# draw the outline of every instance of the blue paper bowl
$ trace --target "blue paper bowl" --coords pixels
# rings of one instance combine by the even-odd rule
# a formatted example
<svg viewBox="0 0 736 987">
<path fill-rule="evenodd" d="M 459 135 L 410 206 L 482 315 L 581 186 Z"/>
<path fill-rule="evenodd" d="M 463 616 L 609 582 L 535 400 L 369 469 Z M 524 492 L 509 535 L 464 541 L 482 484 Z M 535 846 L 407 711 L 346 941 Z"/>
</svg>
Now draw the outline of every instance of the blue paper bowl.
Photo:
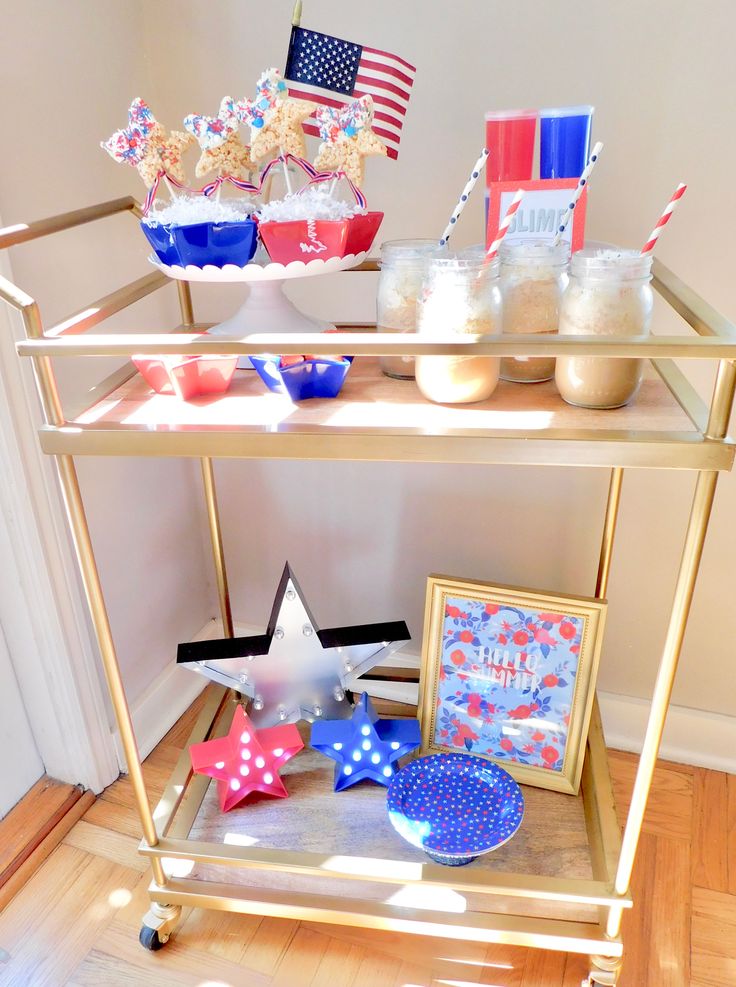
<svg viewBox="0 0 736 987">
<path fill-rule="evenodd" d="M 141 228 L 160 261 L 168 265 L 203 267 L 207 265 L 222 267 L 228 264 L 244 267 L 254 256 L 257 245 L 257 224 L 252 218 L 240 221 L 219 223 L 205 222 L 188 225 L 164 224 L 149 225 L 146 221 L 141 221 Z"/>
<path fill-rule="evenodd" d="M 270 355 L 251 356 L 251 362 L 266 386 L 272 391 L 283 394 L 288 394 L 292 401 L 296 401 L 314 398 L 334 398 L 339 394 L 352 362 L 353 357 L 345 357 L 338 360 L 320 359 L 313 359 L 282 368 L 279 367 L 280 356 Z"/>
<path fill-rule="evenodd" d="M 412 845 L 423 850 L 433 861 L 449 866 L 461 866 L 472 862 L 477 856 L 499 848 L 515 835 L 523 818 L 524 800 L 519 786 L 508 773 L 497 765 L 475 756 L 452 753 L 434 755 L 415 760 L 399 771 L 391 781 L 387 795 L 387 807 L 390 821 L 398 833 Z"/>
</svg>

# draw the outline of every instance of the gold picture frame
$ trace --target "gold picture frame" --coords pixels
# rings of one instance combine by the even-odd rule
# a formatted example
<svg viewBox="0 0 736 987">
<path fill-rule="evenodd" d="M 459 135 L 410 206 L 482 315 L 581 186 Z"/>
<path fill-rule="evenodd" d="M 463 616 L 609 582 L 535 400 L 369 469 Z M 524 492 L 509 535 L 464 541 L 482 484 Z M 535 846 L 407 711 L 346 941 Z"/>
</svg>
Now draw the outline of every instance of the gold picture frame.
<svg viewBox="0 0 736 987">
<path fill-rule="evenodd" d="M 434 574 L 428 577 L 419 697 L 419 715 L 422 739 L 421 753 L 458 752 L 477 754 L 503 766 L 520 783 L 571 794 L 578 793 L 598 668 L 607 606 L 606 600 L 535 591 L 524 588 Z"/>
</svg>

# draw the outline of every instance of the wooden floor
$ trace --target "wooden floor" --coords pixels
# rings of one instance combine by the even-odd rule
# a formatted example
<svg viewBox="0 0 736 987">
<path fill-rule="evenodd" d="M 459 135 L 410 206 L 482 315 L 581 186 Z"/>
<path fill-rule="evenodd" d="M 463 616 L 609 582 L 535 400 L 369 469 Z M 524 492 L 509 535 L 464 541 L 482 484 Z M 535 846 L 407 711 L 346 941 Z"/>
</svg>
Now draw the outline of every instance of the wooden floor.
<svg viewBox="0 0 736 987">
<path fill-rule="evenodd" d="M 99 797 L 0 916 L 0 986 L 5 987 L 265 987 L 470 987 L 477 984 L 499 987 L 578 987 L 588 968 L 585 958 L 556 953 L 469 944 L 282 920 L 186 910 L 180 930 L 163 950 L 149 954 L 137 942 L 141 918 L 146 909 L 146 864 L 136 851 L 139 829 L 129 782 L 120 780 Z M 736 776 L 661 762 L 658 767 L 634 880 L 635 907 L 625 924 L 625 965 L 620 987 L 725 987 L 736 984 Z M 196 703 L 147 760 L 144 771 L 153 796 L 158 796 L 192 725 Z M 619 809 L 623 818 L 636 764 L 630 755 L 613 753 L 612 763 Z"/>
</svg>

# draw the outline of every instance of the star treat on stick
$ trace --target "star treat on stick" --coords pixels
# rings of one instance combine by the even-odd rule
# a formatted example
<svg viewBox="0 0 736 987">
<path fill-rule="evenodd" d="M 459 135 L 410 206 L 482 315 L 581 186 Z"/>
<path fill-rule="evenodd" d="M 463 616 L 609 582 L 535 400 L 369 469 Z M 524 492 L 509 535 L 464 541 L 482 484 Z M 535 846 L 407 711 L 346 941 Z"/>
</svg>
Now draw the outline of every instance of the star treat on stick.
<svg viewBox="0 0 736 987">
<path fill-rule="evenodd" d="M 314 164 L 318 169 L 341 170 L 359 187 L 364 183 L 364 155 L 387 155 L 387 147 L 372 130 L 374 110 L 372 96 L 366 95 L 339 109 L 321 106 L 315 114 L 322 139 Z"/>
<path fill-rule="evenodd" d="M 199 144 L 202 153 L 195 169 L 196 176 L 201 177 L 214 171 L 221 175 L 227 175 L 237 178 L 248 178 L 256 167 L 249 148 L 242 143 L 238 134 L 239 121 L 236 112 L 236 102 L 230 97 L 224 97 L 221 103 L 217 118 L 194 114 L 187 116 L 184 121 L 185 128 Z"/>
<path fill-rule="evenodd" d="M 316 111 L 316 103 L 287 97 L 287 86 L 279 69 L 272 68 L 265 71 L 256 84 L 256 99 L 240 101 L 236 108 L 240 121 L 251 128 L 251 154 L 257 161 L 277 149 L 281 153 L 290 153 L 303 159 L 306 155 L 306 146 L 302 123 Z"/>
<path fill-rule="evenodd" d="M 183 151 L 194 141 L 189 134 L 176 131 L 167 136 L 164 128 L 155 118 L 150 108 L 139 96 L 132 102 L 128 112 L 128 127 L 117 131 L 106 141 L 100 144 L 118 163 L 125 163 L 137 168 L 145 184 L 150 188 L 160 173 L 164 172 L 183 184 L 185 177 L 182 162 Z"/>
</svg>

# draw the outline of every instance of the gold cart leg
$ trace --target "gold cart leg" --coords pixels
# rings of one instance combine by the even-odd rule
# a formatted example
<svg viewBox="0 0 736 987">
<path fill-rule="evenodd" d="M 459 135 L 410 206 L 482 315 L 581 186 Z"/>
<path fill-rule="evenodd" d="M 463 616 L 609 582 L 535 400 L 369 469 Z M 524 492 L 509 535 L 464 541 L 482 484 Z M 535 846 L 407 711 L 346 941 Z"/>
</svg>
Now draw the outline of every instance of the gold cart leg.
<svg viewBox="0 0 736 987">
<path fill-rule="evenodd" d="M 606 512 L 602 537 L 598 572 L 596 582 L 595 597 L 604 598 L 607 592 L 621 493 L 623 478 L 623 467 L 614 467 L 611 472 Z"/>
<path fill-rule="evenodd" d="M 669 624 L 655 684 L 650 713 L 632 794 L 615 881 L 615 891 L 625 893 L 629 888 L 636 852 L 680 654 L 714 497 L 718 476 L 717 471 L 700 471 L 697 478 L 686 536 L 679 569 Z M 736 368 L 732 362 L 724 360 L 719 363 L 705 438 L 720 441 L 726 435 L 736 387 Z M 609 914 L 606 933 L 612 937 L 619 935 L 623 911 L 619 906 L 613 906 Z"/>
<path fill-rule="evenodd" d="M 219 600 L 223 626 L 224 635 L 230 638 L 234 636 L 233 624 L 226 567 L 225 563 L 222 537 L 216 493 L 212 460 L 206 457 L 201 459 L 202 472 L 212 548 L 216 574 Z"/>
<path fill-rule="evenodd" d="M 176 281 L 182 324 L 185 326 L 191 326 L 194 322 L 194 317 L 191 293 L 191 288 L 189 282 L 181 281 Z"/>
<path fill-rule="evenodd" d="M 159 842 L 144 782 L 140 758 L 111 632 L 90 537 L 75 466 L 72 456 L 57 456 L 65 501 L 87 598 L 95 629 L 106 678 L 121 738 L 129 774 L 139 813 L 145 842 L 151 847 Z M 163 887 L 167 881 L 160 858 L 151 858 L 154 882 Z"/>
</svg>

